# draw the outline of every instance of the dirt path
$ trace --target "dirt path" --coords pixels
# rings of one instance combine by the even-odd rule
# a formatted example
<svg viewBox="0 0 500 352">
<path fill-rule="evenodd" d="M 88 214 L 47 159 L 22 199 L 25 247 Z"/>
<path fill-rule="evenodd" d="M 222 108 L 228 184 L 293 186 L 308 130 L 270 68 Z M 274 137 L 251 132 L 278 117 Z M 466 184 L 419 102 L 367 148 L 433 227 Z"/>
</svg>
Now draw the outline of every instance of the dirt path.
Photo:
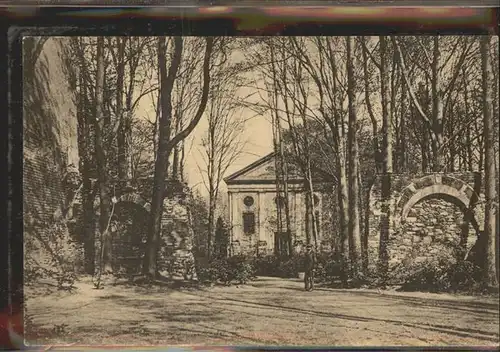
<svg viewBox="0 0 500 352">
<path fill-rule="evenodd" d="M 497 298 L 472 297 L 442 294 L 379 292 L 372 290 L 345 290 L 317 289 L 312 292 L 304 292 L 300 281 L 269 278 L 260 278 L 251 284 L 238 287 L 218 287 L 202 290 L 178 290 L 156 287 L 150 289 L 120 285 L 94 291 L 89 283 L 81 283 L 76 294 L 61 293 L 28 299 L 27 314 L 31 316 L 36 330 L 27 332 L 27 340 L 32 344 L 50 344 L 73 343 L 79 344 L 162 345 L 321 345 L 325 346 L 400 345 L 475 345 L 499 346 L 499 307 Z"/>
</svg>

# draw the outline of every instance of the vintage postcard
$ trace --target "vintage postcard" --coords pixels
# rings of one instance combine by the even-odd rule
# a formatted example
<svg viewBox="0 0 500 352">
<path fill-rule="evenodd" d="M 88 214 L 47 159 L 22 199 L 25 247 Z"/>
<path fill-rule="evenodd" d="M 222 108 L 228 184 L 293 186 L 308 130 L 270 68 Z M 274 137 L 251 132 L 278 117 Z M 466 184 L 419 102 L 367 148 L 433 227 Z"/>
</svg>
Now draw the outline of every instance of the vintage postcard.
<svg viewBox="0 0 500 352">
<path fill-rule="evenodd" d="M 498 36 L 444 35 L 357 35 L 349 36 L 163 36 L 31 36 L 23 38 L 23 164 L 25 341 L 27 345 L 67 345 L 406 346 L 499 346 L 498 262 L 499 58 Z"/>
</svg>

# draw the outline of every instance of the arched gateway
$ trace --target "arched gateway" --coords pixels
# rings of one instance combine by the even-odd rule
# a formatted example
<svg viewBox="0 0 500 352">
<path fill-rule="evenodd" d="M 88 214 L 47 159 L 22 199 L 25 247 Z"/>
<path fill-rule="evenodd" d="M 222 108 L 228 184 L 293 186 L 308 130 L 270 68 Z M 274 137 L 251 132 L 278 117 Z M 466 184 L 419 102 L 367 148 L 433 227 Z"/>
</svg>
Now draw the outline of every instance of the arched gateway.
<svg viewBox="0 0 500 352">
<path fill-rule="evenodd" d="M 113 256 L 115 264 L 115 270 L 121 270 L 130 273 L 135 273 L 139 271 L 142 265 L 142 260 L 145 250 L 145 245 L 147 233 L 147 222 L 149 218 L 150 204 L 143 199 L 138 193 L 126 193 L 118 197 L 116 201 L 112 222 L 113 246 Z"/>
<path fill-rule="evenodd" d="M 393 175 L 390 200 L 388 255 L 390 269 L 405 261 L 421 261 L 442 256 L 452 258 L 456 257 L 456 253 L 467 253 L 475 243 L 478 233 L 482 230 L 484 215 L 484 207 L 481 202 L 482 196 L 474 191 L 474 183 L 481 175 L 469 173 L 440 174 L 436 173 L 417 177 L 406 175 Z M 370 205 L 371 211 L 369 221 L 368 248 L 370 265 L 375 266 L 378 261 L 382 209 L 381 198 L 381 182 L 377 179 L 370 191 Z"/>
</svg>

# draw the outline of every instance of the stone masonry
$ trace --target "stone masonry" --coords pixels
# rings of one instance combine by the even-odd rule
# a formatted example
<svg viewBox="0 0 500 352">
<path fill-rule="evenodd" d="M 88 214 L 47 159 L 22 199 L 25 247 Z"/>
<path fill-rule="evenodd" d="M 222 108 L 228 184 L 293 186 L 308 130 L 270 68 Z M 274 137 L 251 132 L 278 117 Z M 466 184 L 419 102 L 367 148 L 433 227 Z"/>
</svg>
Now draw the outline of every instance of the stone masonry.
<svg viewBox="0 0 500 352">
<path fill-rule="evenodd" d="M 196 279 L 192 246 L 193 234 L 190 211 L 181 195 L 175 194 L 165 198 L 163 204 L 163 212 L 161 222 L 161 243 L 159 253 L 158 266 L 160 274 L 170 278 L 181 279 Z M 150 209 L 150 204 L 142 197 L 138 193 L 131 192 L 120 195 L 117 200 L 117 205 L 126 203 L 133 204 L 144 210 L 137 214 L 137 216 L 148 216 Z M 141 253 L 137 253 L 137 258 L 133 261 L 138 263 L 135 270 L 140 271 L 141 260 L 145 248 L 142 246 Z M 139 221 L 147 224 L 148 219 L 128 219 L 131 221 Z M 115 259 L 118 259 L 120 253 L 114 252 Z M 142 241 L 144 245 L 146 239 L 144 231 Z"/>
<path fill-rule="evenodd" d="M 389 272 L 401 263 L 407 264 L 442 257 L 453 258 L 456 248 L 461 246 L 467 253 L 475 243 L 484 221 L 484 206 L 481 202 L 484 197 L 481 190 L 478 196 L 478 204 L 473 210 L 473 218 L 462 237 L 462 226 L 464 226 L 464 215 L 469 206 L 474 193 L 474 184 L 475 174 L 471 172 L 444 174 L 432 174 L 416 176 L 406 175 L 392 175 L 391 194 L 389 212 L 389 237 L 388 244 Z M 375 270 L 378 261 L 379 245 L 382 211 L 380 177 L 373 185 L 370 195 L 370 210 L 368 245 L 369 257 L 369 265 Z"/>
<path fill-rule="evenodd" d="M 164 199 L 163 207 L 162 226 L 162 244 L 160 259 L 160 272 L 164 275 L 174 279 L 196 279 L 195 263 L 192 248 L 192 242 L 194 236 L 191 221 L 191 216 L 189 208 L 184 203 L 182 197 L 175 196 L 172 198 L 168 197 Z"/>
<path fill-rule="evenodd" d="M 63 212 L 67 204 L 67 195 L 74 185 L 67 179 L 66 174 L 77 172 L 78 162 L 77 130 L 76 109 L 74 101 L 74 91 L 70 85 L 65 74 L 64 49 L 69 43 L 69 38 L 48 38 L 44 43 L 33 67 L 29 66 L 24 73 L 23 132 L 23 205 L 26 231 L 35 230 L 42 233 L 53 223 L 55 215 Z M 37 224 L 33 226 L 32 221 Z"/>
</svg>

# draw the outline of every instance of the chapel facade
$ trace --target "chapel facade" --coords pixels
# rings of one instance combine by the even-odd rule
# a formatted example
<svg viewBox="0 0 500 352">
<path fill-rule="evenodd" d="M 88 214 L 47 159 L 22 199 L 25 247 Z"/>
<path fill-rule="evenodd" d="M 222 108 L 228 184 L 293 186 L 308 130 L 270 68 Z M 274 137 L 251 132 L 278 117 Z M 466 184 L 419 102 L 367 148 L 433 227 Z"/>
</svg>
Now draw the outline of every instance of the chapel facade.
<svg viewBox="0 0 500 352">
<path fill-rule="evenodd" d="M 288 199 L 291 237 L 286 232 L 284 202 L 283 195 L 278 195 L 276 181 L 275 161 L 276 153 L 271 153 L 224 179 L 228 189 L 228 196 L 230 231 L 230 246 L 232 254 L 244 253 L 252 255 L 273 254 L 280 255 L 290 251 L 299 251 L 306 243 L 307 224 L 306 217 L 306 201 L 305 182 L 294 165 L 288 165 Z M 314 181 L 314 191 L 313 200 L 317 232 L 316 245 L 324 247 L 329 247 L 329 237 L 330 209 L 326 204 L 326 195 L 328 188 L 328 183 L 317 177 Z M 278 226 L 278 208 L 282 214 L 282 226 Z"/>
</svg>

